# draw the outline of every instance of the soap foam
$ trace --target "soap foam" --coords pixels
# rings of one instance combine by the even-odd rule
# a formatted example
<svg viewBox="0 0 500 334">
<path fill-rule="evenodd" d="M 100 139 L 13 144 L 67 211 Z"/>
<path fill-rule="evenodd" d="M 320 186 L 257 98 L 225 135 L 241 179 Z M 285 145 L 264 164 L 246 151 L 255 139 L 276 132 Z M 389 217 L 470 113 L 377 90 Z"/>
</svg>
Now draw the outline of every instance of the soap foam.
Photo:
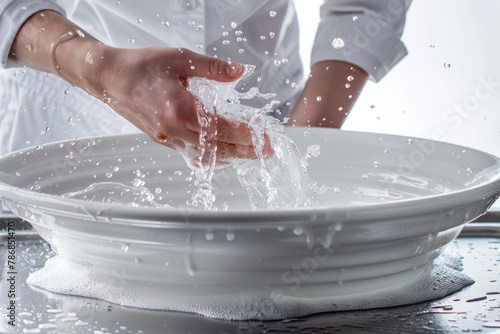
<svg viewBox="0 0 500 334">
<path fill-rule="evenodd" d="M 328 292 L 336 287 L 333 284 L 329 286 L 322 285 L 317 287 L 320 294 L 315 297 L 301 297 L 283 294 L 281 290 L 265 290 L 229 293 L 224 288 L 217 291 L 210 285 L 205 286 L 201 292 L 198 288 L 191 287 L 185 292 L 167 284 L 155 286 L 150 283 L 127 281 L 117 273 L 111 276 L 98 273 L 90 268 L 69 262 L 56 256 L 48 260 L 45 267 L 35 272 L 29 276 L 26 283 L 52 292 L 100 299 L 125 306 L 143 309 L 174 311 L 199 314 L 207 317 L 228 320 L 273 320 L 299 317 L 317 313 L 358 310 L 376 308 L 400 306 L 437 299 L 453 293 L 474 282 L 471 278 L 461 272 L 456 268 L 462 264 L 458 256 L 445 253 L 420 272 L 402 274 L 400 285 L 392 285 L 364 293 L 356 293 L 327 296 Z M 349 289 L 347 282 L 342 288 Z M 371 283 L 359 282 L 364 285 Z"/>
</svg>

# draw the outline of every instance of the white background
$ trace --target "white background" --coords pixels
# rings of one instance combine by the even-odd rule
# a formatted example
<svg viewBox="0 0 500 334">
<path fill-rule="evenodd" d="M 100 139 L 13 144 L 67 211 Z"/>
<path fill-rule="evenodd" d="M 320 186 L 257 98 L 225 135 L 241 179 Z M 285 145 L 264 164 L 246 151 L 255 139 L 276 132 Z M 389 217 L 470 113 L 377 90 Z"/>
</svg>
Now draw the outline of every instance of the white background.
<svg viewBox="0 0 500 334">
<path fill-rule="evenodd" d="M 408 12 L 403 40 L 410 54 L 378 83 L 369 82 L 344 125 L 344 129 L 398 134 L 410 137 L 420 137 L 450 142 L 479 149 L 500 156 L 500 18 L 500 0 L 414 0 Z M 322 0 L 295 0 L 301 29 L 301 52 L 305 65 L 309 68 L 309 56 L 319 17 L 319 10 Z M 451 63 L 449 69 L 444 66 L 445 62 Z"/>
</svg>

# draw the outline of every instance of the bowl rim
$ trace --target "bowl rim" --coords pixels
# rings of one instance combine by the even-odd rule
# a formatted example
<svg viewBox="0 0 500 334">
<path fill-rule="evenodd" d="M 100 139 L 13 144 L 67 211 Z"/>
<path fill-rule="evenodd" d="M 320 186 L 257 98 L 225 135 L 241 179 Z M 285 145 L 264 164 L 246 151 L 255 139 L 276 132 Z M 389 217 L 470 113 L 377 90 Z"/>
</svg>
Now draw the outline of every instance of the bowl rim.
<svg viewBox="0 0 500 334">
<path fill-rule="evenodd" d="M 384 219 L 402 217 L 401 213 L 407 216 L 438 211 L 448 210 L 477 201 L 490 201 L 489 208 L 500 195 L 500 158 L 490 153 L 473 148 L 446 142 L 411 136 L 415 140 L 423 140 L 460 149 L 466 149 L 493 159 L 499 168 L 496 174 L 489 179 L 473 186 L 448 193 L 431 194 L 422 197 L 359 205 L 326 206 L 291 208 L 271 210 L 263 209 L 239 209 L 223 211 L 213 210 L 202 210 L 191 208 L 172 208 L 132 207 L 125 204 L 117 204 L 101 203 L 72 198 L 65 198 L 22 188 L 0 181 L 0 199 L 5 199 L 27 204 L 36 198 L 38 207 L 50 207 L 56 205 L 60 208 L 72 210 L 85 207 L 85 211 L 80 212 L 111 222 L 122 224 L 131 224 L 132 220 L 140 222 L 141 226 L 164 224 L 173 228 L 178 224 L 183 228 L 187 222 L 191 225 L 199 223 L 206 228 L 209 223 L 223 226 L 251 222 L 255 225 L 268 224 L 273 224 L 286 226 L 307 220 L 314 214 L 319 217 L 328 216 L 330 220 L 343 222 L 352 221 L 364 221 L 372 218 L 380 212 L 384 212 Z M 148 139 L 145 134 L 132 132 L 134 133 L 101 135 L 69 139 L 44 144 L 43 147 L 52 147 L 71 142 L 89 141 L 98 139 L 117 140 L 121 138 L 134 138 Z M 370 132 L 363 132 L 347 130 L 318 128 L 322 131 L 332 131 L 357 135 L 376 136 L 392 139 L 406 138 L 399 135 Z M 35 150 L 35 146 L 4 154 L 0 157 L 0 161 L 7 159 L 24 152 Z M 290 127 L 285 131 L 310 131 L 317 128 Z M 14 177 L 0 170 L 0 174 L 7 174 L 7 177 Z M 470 200 L 477 197 L 475 201 Z"/>
</svg>

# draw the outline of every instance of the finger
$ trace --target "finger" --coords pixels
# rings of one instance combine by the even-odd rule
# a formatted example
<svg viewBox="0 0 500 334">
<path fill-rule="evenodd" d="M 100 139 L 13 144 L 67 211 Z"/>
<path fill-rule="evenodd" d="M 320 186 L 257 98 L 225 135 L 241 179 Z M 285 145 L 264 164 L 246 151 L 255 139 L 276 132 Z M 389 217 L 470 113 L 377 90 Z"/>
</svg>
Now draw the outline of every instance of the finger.
<svg viewBox="0 0 500 334">
<path fill-rule="evenodd" d="M 180 49 L 179 61 L 184 65 L 179 69 L 180 73 L 180 76 L 193 77 L 191 76 L 201 77 L 222 82 L 228 82 L 233 81 L 241 76 L 245 69 L 244 65 L 237 63 L 230 63 L 218 58 L 210 57 L 184 49 Z"/>
<path fill-rule="evenodd" d="M 251 146 L 253 145 L 252 136 L 252 132 L 250 128 L 247 124 L 234 122 L 222 117 L 217 117 L 216 122 L 217 130 L 217 134 L 216 139 L 221 142 L 238 145 Z"/>
<path fill-rule="evenodd" d="M 220 164 L 227 163 L 231 163 L 238 162 L 234 159 L 242 159 L 246 160 L 250 159 L 252 160 L 258 158 L 254 148 L 250 146 L 238 145 L 231 144 L 222 142 L 217 142 L 217 149 L 216 153 L 217 157 L 217 163 Z"/>
</svg>

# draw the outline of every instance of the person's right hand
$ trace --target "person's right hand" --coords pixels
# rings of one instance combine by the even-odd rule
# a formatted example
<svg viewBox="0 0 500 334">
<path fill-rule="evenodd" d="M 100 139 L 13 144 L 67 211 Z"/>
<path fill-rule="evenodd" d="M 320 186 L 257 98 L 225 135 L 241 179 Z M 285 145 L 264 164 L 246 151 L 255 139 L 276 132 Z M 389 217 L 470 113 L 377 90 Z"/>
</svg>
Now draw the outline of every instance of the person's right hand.
<svg viewBox="0 0 500 334">
<path fill-rule="evenodd" d="M 95 61 L 86 65 L 87 78 L 96 78 L 85 87 L 81 87 L 111 106 L 114 110 L 136 126 L 155 141 L 174 148 L 183 147 L 187 142 L 198 147 L 200 128 L 198 117 L 213 117 L 202 109 L 192 94 L 187 91 L 186 86 L 188 77 L 198 76 L 222 82 L 234 81 L 244 72 L 244 66 L 237 64 L 231 64 L 220 59 L 204 56 L 183 48 L 160 48 L 120 49 L 97 44 L 88 55 Z M 247 124 L 233 122 L 216 116 L 212 121 L 212 130 L 216 131 L 217 156 L 223 160 L 231 157 L 252 159 L 258 157 L 253 147 L 250 129 Z M 273 154 L 268 137 L 262 154 L 267 155 Z"/>
</svg>

